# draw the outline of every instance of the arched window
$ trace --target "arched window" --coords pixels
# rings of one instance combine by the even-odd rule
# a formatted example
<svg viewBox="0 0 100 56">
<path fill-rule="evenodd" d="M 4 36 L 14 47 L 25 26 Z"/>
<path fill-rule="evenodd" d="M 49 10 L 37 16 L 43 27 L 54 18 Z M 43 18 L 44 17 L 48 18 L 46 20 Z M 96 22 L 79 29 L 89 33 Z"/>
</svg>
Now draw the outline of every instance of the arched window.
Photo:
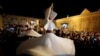
<svg viewBox="0 0 100 56">
<path fill-rule="evenodd" d="M 66 23 L 62 23 L 62 28 L 68 28 L 68 24 Z"/>
</svg>

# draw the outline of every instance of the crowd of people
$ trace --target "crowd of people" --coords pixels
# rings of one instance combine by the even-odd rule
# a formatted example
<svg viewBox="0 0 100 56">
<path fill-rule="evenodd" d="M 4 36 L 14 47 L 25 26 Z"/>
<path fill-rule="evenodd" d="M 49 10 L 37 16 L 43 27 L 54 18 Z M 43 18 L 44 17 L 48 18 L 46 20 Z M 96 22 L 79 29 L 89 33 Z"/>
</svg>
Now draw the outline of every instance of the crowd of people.
<svg viewBox="0 0 100 56">
<path fill-rule="evenodd" d="M 73 40 L 75 45 L 75 52 L 76 50 L 75 55 L 78 56 L 84 56 L 88 55 L 99 56 L 100 54 L 99 55 L 100 47 L 100 33 L 98 32 L 90 32 L 80 31 L 82 32 L 74 31 L 68 31 L 67 29 L 66 33 L 64 29 L 64 31 L 60 30 L 54 30 L 54 34 L 56 34 L 56 35 L 64 38 L 68 38 Z M 14 26 L 10 25 L 9 26 L 9 27 L 4 28 L 6 29 L 0 30 L 0 53 L 1 51 L 0 56 L 2 55 L 3 56 L 3 55 L 6 56 L 15 56 L 16 54 L 16 49 L 21 42 L 26 40 L 30 38 L 24 36 L 24 38 L 19 38 L 18 36 L 20 33 L 20 28 L 21 27 L 23 26 L 15 25 L 17 26 L 13 25 Z M 40 32 L 42 31 L 38 31 L 38 33 L 43 34 L 44 32 L 45 31 Z M 25 30 L 21 30 L 22 31 L 23 31 Z"/>
<path fill-rule="evenodd" d="M 76 56 L 85 56 L 89 55 L 94 56 L 100 56 L 99 52 L 100 50 L 100 33 L 98 32 L 92 32 L 80 31 L 82 32 L 74 31 L 70 31 L 72 32 L 62 33 L 63 38 L 64 37 L 66 37 L 71 39 L 75 41 L 74 42 L 76 49 Z"/>
</svg>

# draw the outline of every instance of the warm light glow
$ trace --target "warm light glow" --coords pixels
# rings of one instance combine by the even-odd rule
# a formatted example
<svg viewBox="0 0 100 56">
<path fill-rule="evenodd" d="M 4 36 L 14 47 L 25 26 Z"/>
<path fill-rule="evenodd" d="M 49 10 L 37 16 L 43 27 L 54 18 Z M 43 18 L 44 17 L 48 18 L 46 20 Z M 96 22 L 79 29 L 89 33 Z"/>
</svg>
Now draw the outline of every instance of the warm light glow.
<svg viewBox="0 0 100 56">
<path fill-rule="evenodd" d="M 100 26 L 99 28 L 100 22 L 99 24 L 100 20 L 99 17 L 100 19 L 100 12 L 99 14 L 100 11 L 91 12 L 86 9 L 84 9 L 82 13 L 79 15 L 72 16 L 64 18 L 63 18 L 56 20 L 56 24 L 59 29 L 61 28 L 61 24 L 64 23 L 68 23 L 68 30 L 73 31 L 98 31 L 96 32 L 100 31 Z M 67 20 L 67 18 L 68 18 L 68 19 Z"/>
<path fill-rule="evenodd" d="M 36 22 L 37 26 L 39 24 L 39 20 L 37 18 Z"/>
<path fill-rule="evenodd" d="M 4 28 L 2 27 L 3 25 L 2 17 L 0 14 L 0 29 Z"/>
</svg>

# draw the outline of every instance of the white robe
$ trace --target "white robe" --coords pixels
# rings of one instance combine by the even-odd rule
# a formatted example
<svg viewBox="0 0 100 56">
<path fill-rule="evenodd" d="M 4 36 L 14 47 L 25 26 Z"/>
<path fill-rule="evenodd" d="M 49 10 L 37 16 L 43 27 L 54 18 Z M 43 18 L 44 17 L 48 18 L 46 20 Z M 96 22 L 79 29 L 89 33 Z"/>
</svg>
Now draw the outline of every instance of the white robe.
<svg viewBox="0 0 100 56">
<path fill-rule="evenodd" d="M 30 30 L 28 30 L 24 33 L 17 36 L 21 37 L 27 35 L 27 36 L 38 37 L 43 36 L 34 30 L 32 29 Z"/>
<path fill-rule="evenodd" d="M 25 35 L 29 36 L 38 37 L 43 36 L 34 30 L 32 29 L 27 31 L 26 30 Z"/>
<path fill-rule="evenodd" d="M 59 37 L 52 33 L 46 33 L 46 34 L 39 38 L 33 39 L 31 39 L 27 40 L 22 43 L 21 42 L 21 46 L 20 44 L 16 51 L 17 56 L 18 55 L 24 53 L 33 55 L 38 56 L 56 56 L 54 55 L 61 56 L 75 56 L 75 47 L 73 41 L 69 39 L 65 38 L 63 38 Z"/>
</svg>

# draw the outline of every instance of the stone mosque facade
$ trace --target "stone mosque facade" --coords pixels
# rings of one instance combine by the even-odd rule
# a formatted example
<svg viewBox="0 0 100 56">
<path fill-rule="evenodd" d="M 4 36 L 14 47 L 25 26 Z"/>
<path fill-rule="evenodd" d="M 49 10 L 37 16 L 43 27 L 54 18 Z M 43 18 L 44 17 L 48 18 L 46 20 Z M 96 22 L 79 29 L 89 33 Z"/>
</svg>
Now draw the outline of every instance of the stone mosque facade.
<svg viewBox="0 0 100 56">
<path fill-rule="evenodd" d="M 65 23 L 69 26 L 66 28 L 70 31 L 90 31 L 88 32 L 92 31 L 96 32 L 100 32 L 100 9 L 96 11 L 92 12 L 91 12 L 87 9 L 85 8 L 80 15 L 77 15 L 64 18 L 59 19 L 55 21 L 58 28 L 60 29 L 63 27 L 61 27 L 63 23 Z"/>
</svg>

